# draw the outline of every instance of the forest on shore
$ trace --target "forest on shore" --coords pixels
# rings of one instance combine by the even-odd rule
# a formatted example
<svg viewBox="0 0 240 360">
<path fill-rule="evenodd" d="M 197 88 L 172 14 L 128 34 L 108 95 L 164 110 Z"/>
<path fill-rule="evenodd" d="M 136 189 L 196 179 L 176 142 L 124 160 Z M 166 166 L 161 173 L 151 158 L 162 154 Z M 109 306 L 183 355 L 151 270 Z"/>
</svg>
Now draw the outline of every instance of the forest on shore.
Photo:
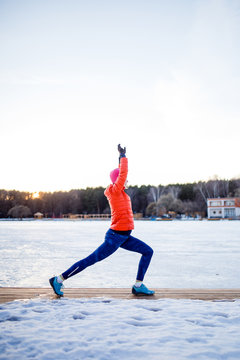
<svg viewBox="0 0 240 360">
<path fill-rule="evenodd" d="M 198 216 L 205 217 L 207 213 L 207 198 L 230 197 L 240 197 L 240 179 L 222 180 L 216 178 L 205 182 L 178 184 L 170 184 L 166 186 L 161 185 L 157 186 L 148 185 L 136 186 L 131 186 L 125 190 L 131 198 L 133 211 L 135 213 L 142 214 L 142 217 L 153 217 L 176 216 L 182 214 L 189 216 Z M 17 217 L 17 218 L 28 217 L 33 217 L 36 212 L 42 213 L 44 217 L 51 218 L 60 218 L 68 214 L 110 214 L 110 210 L 107 199 L 104 194 L 104 187 L 95 187 L 97 188 L 75 189 L 68 191 L 45 192 L 35 193 L 26 192 L 14 190 L 0 190 L 0 218 Z"/>
</svg>

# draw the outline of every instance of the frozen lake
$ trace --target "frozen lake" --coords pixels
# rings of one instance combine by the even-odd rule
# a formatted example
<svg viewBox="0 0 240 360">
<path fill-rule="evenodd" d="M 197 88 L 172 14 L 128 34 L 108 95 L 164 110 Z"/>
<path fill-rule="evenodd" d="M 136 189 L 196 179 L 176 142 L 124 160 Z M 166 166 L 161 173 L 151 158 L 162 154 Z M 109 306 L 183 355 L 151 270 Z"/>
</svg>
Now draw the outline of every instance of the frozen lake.
<svg viewBox="0 0 240 360">
<path fill-rule="evenodd" d="M 26 359 L 52 360 L 57 359 L 133 360 L 143 358 L 154 360 L 185 360 L 189 359 L 204 360 L 214 359 L 235 360 L 240 359 L 240 344 L 239 340 L 240 318 L 239 313 L 240 301 L 199 301 L 162 299 L 158 300 L 119 300 L 99 298 L 87 299 L 74 299 L 63 298 L 59 300 L 37 299 L 7 303 L 0 306 L 0 358 L 9 360 Z M 157 222 L 137 221 L 133 234 L 148 243 L 155 251 L 145 282 L 150 287 L 201 288 L 239 288 L 240 270 L 240 222 L 236 221 Z M 84 222 L 64 221 L 0 221 L 0 254 L 1 258 L 0 273 L 0 286 L 49 286 L 48 280 L 51 275 L 60 273 L 80 258 L 84 257 L 100 245 L 109 226 L 109 222 L 91 221 Z M 65 282 L 65 287 L 130 287 L 134 281 L 140 255 L 119 249 L 116 253 Z"/>
<path fill-rule="evenodd" d="M 177 288 L 240 288 L 240 221 L 174 221 L 168 222 L 146 221 L 136 221 L 134 230 L 132 234 L 149 244 L 154 250 L 154 255 L 145 279 L 146 285 L 150 287 Z M 9 286 L 44 287 L 49 286 L 48 280 L 52 275 L 61 273 L 75 262 L 88 255 L 103 242 L 104 236 L 110 225 L 109 221 L 0 221 L 0 254 L 1 258 L 0 273 L 0 286 Z M 65 287 L 131 287 L 136 275 L 140 255 L 120 249 L 116 253 L 102 262 L 98 263 L 65 282 Z"/>
</svg>

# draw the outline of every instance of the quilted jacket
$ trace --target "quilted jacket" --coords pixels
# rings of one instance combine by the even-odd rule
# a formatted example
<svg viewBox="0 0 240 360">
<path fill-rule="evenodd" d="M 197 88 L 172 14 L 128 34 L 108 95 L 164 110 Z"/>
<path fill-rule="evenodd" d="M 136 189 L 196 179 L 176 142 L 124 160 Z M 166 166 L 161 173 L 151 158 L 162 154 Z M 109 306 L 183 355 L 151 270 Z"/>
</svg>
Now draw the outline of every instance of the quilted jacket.
<svg viewBox="0 0 240 360">
<path fill-rule="evenodd" d="M 111 210 L 111 224 L 110 228 L 113 230 L 123 231 L 132 230 L 134 229 L 134 224 L 133 215 L 130 197 L 124 191 L 125 187 L 125 183 L 127 178 L 128 172 L 128 160 L 125 156 L 120 159 L 120 170 L 119 175 L 115 183 L 108 186 L 104 193 L 108 200 Z"/>
</svg>

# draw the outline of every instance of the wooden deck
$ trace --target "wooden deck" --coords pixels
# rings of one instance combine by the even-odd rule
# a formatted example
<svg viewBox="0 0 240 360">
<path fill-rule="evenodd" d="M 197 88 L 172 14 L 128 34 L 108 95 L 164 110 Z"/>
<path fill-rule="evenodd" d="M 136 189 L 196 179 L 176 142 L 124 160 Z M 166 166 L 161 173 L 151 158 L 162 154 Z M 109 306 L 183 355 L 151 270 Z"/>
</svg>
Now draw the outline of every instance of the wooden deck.
<svg viewBox="0 0 240 360">
<path fill-rule="evenodd" d="M 240 299 L 240 289 L 168 289 L 170 288 L 155 289 L 155 296 L 135 296 L 131 294 L 131 289 L 121 288 L 69 288 L 64 290 L 64 298 L 95 298 L 97 297 L 123 299 L 147 299 L 152 300 L 165 298 L 178 299 L 208 300 L 229 300 L 233 301 L 236 299 Z M 57 297 L 53 292 L 51 288 L 34 288 L 12 287 L 2 287 L 0 290 L 0 303 L 4 303 L 10 301 L 37 298 L 56 299 Z"/>
</svg>

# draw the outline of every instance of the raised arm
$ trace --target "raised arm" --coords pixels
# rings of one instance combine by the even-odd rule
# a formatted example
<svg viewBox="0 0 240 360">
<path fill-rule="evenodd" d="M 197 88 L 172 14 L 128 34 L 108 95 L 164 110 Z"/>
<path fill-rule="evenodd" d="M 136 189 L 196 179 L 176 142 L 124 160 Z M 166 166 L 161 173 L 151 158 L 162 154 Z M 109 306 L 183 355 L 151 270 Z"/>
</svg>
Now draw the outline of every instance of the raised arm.
<svg viewBox="0 0 240 360">
<path fill-rule="evenodd" d="M 119 155 L 119 175 L 116 181 L 113 186 L 113 190 L 116 191 L 122 191 L 122 188 L 123 190 L 127 178 L 128 172 L 128 160 L 126 157 L 126 147 L 122 148 L 119 143 L 118 147 Z"/>
<path fill-rule="evenodd" d="M 122 157 L 126 157 L 126 147 L 122 148 L 120 144 L 118 144 L 119 158 L 119 164 Z"/>
</svg>

